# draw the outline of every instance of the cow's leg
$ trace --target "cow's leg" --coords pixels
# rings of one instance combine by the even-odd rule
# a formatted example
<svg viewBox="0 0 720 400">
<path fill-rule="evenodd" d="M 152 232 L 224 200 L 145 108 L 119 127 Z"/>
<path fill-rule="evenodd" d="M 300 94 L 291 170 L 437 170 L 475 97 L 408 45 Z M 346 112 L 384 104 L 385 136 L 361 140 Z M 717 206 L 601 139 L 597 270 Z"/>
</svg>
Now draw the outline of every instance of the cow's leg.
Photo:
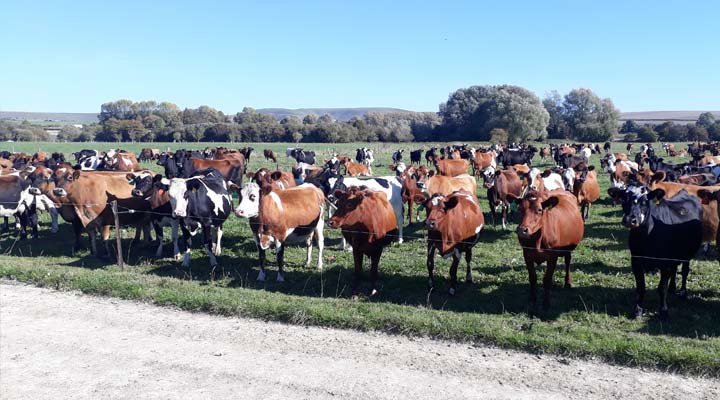
<svg viewBox="0 0 720 400">
<path fill-rule="evenodd" d="M 48 207 L 48 210 L 51 217 L 51 233 L 56 233 L 59 231 L 58 216 L 58 210 L 53 205 L 52 207 Z"/>
<path fill-rule="evenodd" d="M 312 246 L 314 234 L 314 232 L 310 234 L 306 238 L 305 242 L 306 246 L 306 262 L 305 267 L 309 267 L 311 265 L 312 251 Z"/>
<path fill-rule="evenodd" d="M 642 316 L 643 312 L 645 289 L 645 276 L 643 267 L 635 258 L 631 258 L 632 270 L 635 278 L 636 284 L 635 304 L 633 311 L 633 317 L 637 318 Z"/>
<path fill-rule="evenodd" d="M 214 268 L 218 265 L 215 254 L 213 253 L 212 234 L 212 226 L 208 223 L 202 223 L 203 237 L 204 245 L 210 259 L 210 265 L 213 269 L 214 273 Z"/>
<path fill-rule="evenodd" d="M 221 254 L 221 241 L 223 234 L 222 224 L 217 227 L 217 240 L 215 244 L 214 253 L 215 256 L 220 256 Z"/>
<path fill-rule="evenodd" d="M 369 296 L 375 296 L 378 292 L 377 284 L 378 280 L 378 275 L 379 263 L 382 252 L 382 248 L 370 255 L 371 265 L 371 275 L 372 289 Z"/>
<path fill-rule="evenodd" d="M 659 316 L 661 320 L 666 320 L 668 317 L 668 304 L 667 306 L 668 284 L 669 278 L 671 273 L 676 272 L 674 268 L 672 269 L 664 268 L 660 271 L 661 275 L 659 285 L 657 290 L 660 298 L 660 305 Z"/>
<path fill-rule="evenodd" d="M 151 225 L 150 223 L 146 223 L 142 225 L 142 229 L 144 241 L 145 245 L 149 244 L 152 240 L 151 231 Z"/>
<path fill-rule="evenodd" d="M 323 262 L 324 240 L 324 221 L 319 221 L 315 229 L 315 236 L 317 241 L 318 251 L 318 269 L 323 269 Z"/>
<path fill-rule="evenodd" d="M 557 257 L 551 257 L 547 262 L 547 266 L 543 280 L 544 292 L 543 309 L 547 310 L 550 306 L 550 294 L 553 282 L 553 275 L 556 267 L 557 261 Z"/>
<path fill-rule="evenodd" d="M 160 221 L 154 220 L 152 223 L 156 238 L 158 242 L 158 246 L 155 255 L 157 258 L 161 258 L 163 254 L 163 242 L 164 238 L 163 229 Z"/>
<path fill-rule="evenodd" d="M 186 244 L 186 249 L 185 254 L 183 258 L 182 267 L 186 268 L 190 266 L 190 256 L 192 245 L 192 237 L 185 224 L 181 222 L 180 225 L 181 231 L 182 229 L 183 238 Z"/>
<path fill-rule="evenodd" d="M 364 256 L 362 252 L 358 249 L 354 249 L 353 251 L 354 267 L 354 271 L 352 285 L 352 299 L 355 300 L 358 298 L 358 286 L 362 269 L 363 258 Z"/>
<path fill-rule="evenodd" d="M 450 268 L 450 284 L 449 295 L 454 296 L 456 292 L 457 272 L 458 267 L 460 260 L 460 256 L 458 251 L 455 249 L 452 258 L 452 262 Z"/>
<path fill-rule="evenodd" d="M 78 219 L 76 219 L 71 222 L 72 225 L 75 238 L 75 242 L 73 248 L 73 253 L 83 248 L 82 241 L 81 239 L 83 231 L 83 227 L 81 223 Z"/>
<path fill-rule="evenodd" d="M 96 238 L 97 234 L 96 230 L 94 228 L 90 228 L 89 230 L 88 228 L 88 235 L 90 239 L 91 245 L 91 254 L 97 256 L 98 256 Z"/>
<path fill-rule="evenodd" d="M 466 274 L 466 283 L 472 283 L 471 268 L 472 248 L 473 247 L 469 247 L 465 252 L 465 259 L 467 267 Z"/>
<path fill-rule="evenodd" d="M 427 259 L 428 281 L 428 291 L 432 291 L 434 284 L 434 261 L 435 247 L 432 242 L 433 241 L 428 240 L 427 255 Z"/>
<path fill-rule="evenodd" d="M 175 260 L 178 261 L 180 260 L 181 256 L 180 250 L 178 245 L 179 231 L 178 233 L 179 227 L 179 222 L 177 219 L 173 219 L 171 223 L 171 237 L 173 241 L 173 252 Z"/>
<path fill-rule="evenodd" d="M 398 239 L 398 243 L 401 244 L 403 243 L 403 233 L 404 215 L 402 207 L 402 204 L 400 204 L 400 209 L 396 211 L 395 215 L 396 214 L 398 229 L 399 238 Z"/>
<path fill-rule="evenodd" d="M 27 239 L 27 232 L 26 228 L 28 223 L 28 216 L 29 210 L 25 210 L 25 211 L 15 214 L 16 221 L 16 226 L 19 230 L 19 237 L 21 241 Z"/>
<path fill-rule="evenodd" d="M 28 221 L 27 221 L 32 228 L 32 235 L 33 239 L 38 239 L 39 235 L 38 234 L 38 228 L 39 224 L 38 217 L 38 211 L 36 210 L 31 210 L 33 211 L 28 211 L 29 213 L 28 217 Z"/>
<path fill-rule="evenodd" d="M 276 254 L 276 258 L 278 266 L 278 274 L 276 280 L 278 282 L 284 282 L 284 250 L 285 248 L 283 244 L 278 241 L 277 244 Z"/>
<path fill-rule="evenodd" d="M 687 287 L 686 289 L 688 274 L 689 276 L 689 267 L 690 261 L 685 261 L 687 262 L 683 262 L 681 272 L 682 277 L 681 288 L 679 292 L 679 297 L 686 299 L 687 297 Z"/>
<path fill-rule="evenodd" d="M 1 232 L 5 232 L 9 230 L 9 220 L 7 216 L 6 215 L 3 219 L 4 221 L 0 229 Z"/>
<path fill-rule="evenodd" d="M 531 306 L 534 306 L 536 303 L 536 293 L 537 279 L 537 275 L 534 262 L 526 256 L 524 256 L 529 279 L 530 289 L 529 297 L 528 301 Z"/>
<path fill-rule="evenodd" d="M 140 226 L 142 225 L 139 225 L 135 226 L 135 233 L 134 237 L 132 241 L 132 244 L 137 244 L 141 239 L 141 235 L 144 227 Z"/>
<path fill-rule="evenodd" d="M 572 288 L 572 279 L 570 267 L 572 254 L 568 252 L 568 254 L 564 256 L 565 266 L 565 280 L 564 287 L 567 288 Z"/>
<path fill-rule="evenodd" d="M 412 224 L 414 222 L 413 219 L 413 203 L 411 198 L 408 202 L 407 200 L 408 210 L 408 218 L 409 224 Z"/>
<path fill-rule="evenodd" d="M 589 218 L 589 214 L 592 204 L 593 203 L 586 203 L 587 205 L 587 209 L 586 207 L 584 219 L 587 220 Z"/>
<path fill-rule="evenodd" d="M 508 209 L 509 207 L 505 204 L 503 202 L 502 209 L 502 226 L 503 230 L 506 230 L 507 228 L 507 223 Z"/>
</svg>

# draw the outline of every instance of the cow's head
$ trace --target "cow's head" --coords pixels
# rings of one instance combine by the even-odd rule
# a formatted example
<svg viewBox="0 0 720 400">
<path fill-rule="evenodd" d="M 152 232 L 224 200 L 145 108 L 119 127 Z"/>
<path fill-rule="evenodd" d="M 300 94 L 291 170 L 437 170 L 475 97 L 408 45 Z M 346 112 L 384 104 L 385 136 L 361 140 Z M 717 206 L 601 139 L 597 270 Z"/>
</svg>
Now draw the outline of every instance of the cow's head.
<svg viewBox="0 0 720 400">
<path fill-rule="evenodd" d="M 178 178 L 169 179 L 163 177 L 161 180 L 162 187 L 167 190 L 172 210 L 172 216 L 183 218 L 187 216 L 187 212 L 190 194 L 198 190 L 201 184 L 199 178 L 192 178 L 188 179 Z"/>
<path fill-rule="evenodd" d="M 366 198 L 372 197 L 372 192 L 355 186 L 352 186 L 346 190 L 336 190 L 333 195 L 337 200 L 337 209 L 331 218 L 329 219 L 328 224 L 331 228 L 340 228 L 344 226 L 351 226 L 355 225 L 363 218 L 371 217 L 359 210 L 360 206 Z"/>
<path fill-rule="evenodd" d="M 497 178 L 502 172 L 498 170 L 491 166 L 483 170 L 482 173 L 483 180 L 483 184 L 486 189 L 491 189 L 495 184 Z"/>
<path fill-rule="evenodd" d="M 130 193 L 135 197 L 145 197 L 149 196 L 154 187 L 154 185 L 162 180 L 162 176 L 158 174 L 153 176 L 151 173 L 145 173 L 128 173 L 126 177 L 130 185 L 134 185 L 134 189 Z"/>
<path fill-rule="evenodd" d="M 660 188 L 650 191 L 643 185 L 629 185 L 623 189 L 617 188 L 612 188 L 608 189 L 608 194 L 622 204 L 623 213 L 622 224 L 627 227 L 633 229 L 641 226 L 647 222 L 650 206 L 650 202 L 659 200 L 663 198 L 665 194 L 664 190 Z"/>
<path fill-rule="evenodd" d="M 449 196 L 447 197 L 440 194 L 435 194 L 425 202 L 425 206 L 428 210 L 428 214 L 425 223 L 426 227 L 431 230 L 438 230 L 444 219 L 445 219 L 448 211 L 456 207 L 458 203 L 458 199 L 457 196 Z"/>
<path fill-rule="evenodd" d="M 521 221 L 516 231 L 520 238 L 527 238 L 537 233 L 542 227 L 542 217 L 544 212 L 555 206 L 559 203 L 559 197 L 552 192 L 544 191 L 529 190 L 523 197 L 514 199 L 518 204 L 518 208 L 521 215 Z"/>
<path fill-rule="evenodd" d="M 256 182 L 251 182 L 244 185 L 239 193 L 240 200 L 234 214 L 242 218 L 250 218 L 257 217 L 259 213 L 260 187 Z"/>
</svg>

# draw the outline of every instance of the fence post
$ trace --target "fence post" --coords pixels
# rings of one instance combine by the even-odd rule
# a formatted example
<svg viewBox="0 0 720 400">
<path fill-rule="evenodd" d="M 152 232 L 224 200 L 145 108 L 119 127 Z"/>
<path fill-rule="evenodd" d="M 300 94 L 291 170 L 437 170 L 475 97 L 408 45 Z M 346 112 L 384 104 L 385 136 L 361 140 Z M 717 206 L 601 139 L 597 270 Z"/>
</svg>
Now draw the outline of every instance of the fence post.
<svg viewBox="0 0 720 400">
<path fill-rule="evenodd" d="M 112 204 L 112 211 L 114 216 L 115 230 L 116 235 L 117 257 L 117 263 L 121 270 L 124 271 L 124 264 L 122 252 L 121 241 L 121 233 L 118 213 L 117 200 L 113 200 L 111 204 Z"/>
</svg>

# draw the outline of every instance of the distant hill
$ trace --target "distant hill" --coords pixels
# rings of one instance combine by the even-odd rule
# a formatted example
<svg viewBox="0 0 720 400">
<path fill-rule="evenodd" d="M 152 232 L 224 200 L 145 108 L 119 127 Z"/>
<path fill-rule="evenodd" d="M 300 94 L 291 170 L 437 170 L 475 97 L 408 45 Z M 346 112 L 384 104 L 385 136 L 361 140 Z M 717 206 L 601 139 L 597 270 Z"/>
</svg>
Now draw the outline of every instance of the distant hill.
<svg viewBox="0 0 720 400">
<path fill-rule="evenodd" d="M 49 124 L 68 123 L 86 124 L 89 123 L 98 122 L 98 113 L 55 113 L 33 112 L 0 111 L 0 119 L 5 120 L 23 121 L 24 120 L 35 123 L 45 123 Z"/>
<path fill-rule="evenodd" d="M 392 108 L 379 108 L 371 107 L 369 108 L 310 108 L 294 109 L 270 108 L 258 109 L 257 111 L 261 113 L 274 116 L 276 119 L 280 120 L 286 117 L 295 116 L 302 119 L 307 115 L 312 114 L 319 116 L 326 114 L 331 115 L 334 119 L 342 121 L 347 121 L 354 117 L 358 117 L 369 112 L 379 112 L 383 113 L 398 112 L 410 112 L 407 110 Z"/>
<path fill-rule="evenodd" d="M 642 112 L 627 112 L 621 113 L 621 121 L 629 120 L 631 119 L 641 123 L 661 123 L 667 121 L 672 121 L 678 123 L 689 123 L 697 121 L 698 116 L 705 111 L 644 111 Z M 710 111 L 718 118 L 720 118 L 720 111 Z"/>
</svg>

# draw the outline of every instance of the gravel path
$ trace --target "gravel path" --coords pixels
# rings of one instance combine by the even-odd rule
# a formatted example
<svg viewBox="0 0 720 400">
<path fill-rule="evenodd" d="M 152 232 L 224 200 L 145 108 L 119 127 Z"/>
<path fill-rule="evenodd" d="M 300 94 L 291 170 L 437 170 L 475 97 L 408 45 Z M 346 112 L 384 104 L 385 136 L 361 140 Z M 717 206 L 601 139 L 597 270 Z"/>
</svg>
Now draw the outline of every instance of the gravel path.
<svg viewBox="0 0 720 400">
<path fill-rule="evenodd" d="M 720 383 L 716 380 L 690 378 L 674 375 L 606 365 L 601 363 L 560 359 L 553 356 L 538 356 L 488 347 L 342 330 L 292 326 L 240 318 L 228 318 L 192 313 L 126 301 L 37 288 L 3 281 L 0 285 L 0 399 L 112 398 L 151 399 L 203 398 L 321 399 L 330 398 L 393 399 L 532 398 L 628 399 L 639 398 L 720 399 Z"/>
</svg>

